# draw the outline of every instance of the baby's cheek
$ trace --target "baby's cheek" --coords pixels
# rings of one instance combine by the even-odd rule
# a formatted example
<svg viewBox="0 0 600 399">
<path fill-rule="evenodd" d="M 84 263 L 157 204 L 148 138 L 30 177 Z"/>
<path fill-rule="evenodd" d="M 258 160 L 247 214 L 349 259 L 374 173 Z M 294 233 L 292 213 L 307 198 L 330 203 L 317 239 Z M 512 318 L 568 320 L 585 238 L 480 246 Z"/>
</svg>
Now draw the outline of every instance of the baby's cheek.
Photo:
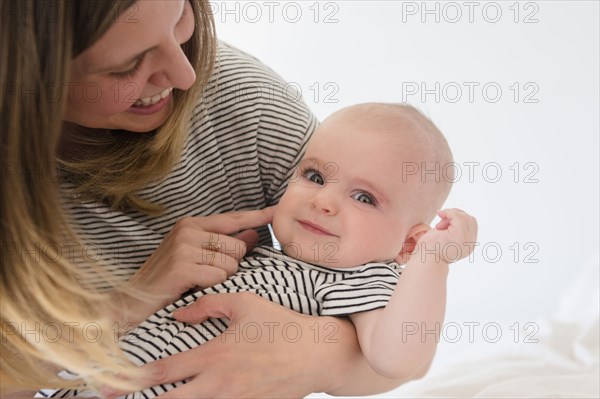
<svg viewBox="0 0 600 399">
<path fill-rule="evenodd" d="M 372 217 L 369 222 L 363 224 L 363 229 L 360 230 L 360 241 L 364 244 L 357 249 L 363 258 L 369 258 L 368 261 L 377 260 L 388 260 L 394 258 L 397 254 L 398 244 L 402 242 L 401 236 L 402 232 L 400 228 L 392 223 L 390 220 L 378 220 Z"/>
</svg>

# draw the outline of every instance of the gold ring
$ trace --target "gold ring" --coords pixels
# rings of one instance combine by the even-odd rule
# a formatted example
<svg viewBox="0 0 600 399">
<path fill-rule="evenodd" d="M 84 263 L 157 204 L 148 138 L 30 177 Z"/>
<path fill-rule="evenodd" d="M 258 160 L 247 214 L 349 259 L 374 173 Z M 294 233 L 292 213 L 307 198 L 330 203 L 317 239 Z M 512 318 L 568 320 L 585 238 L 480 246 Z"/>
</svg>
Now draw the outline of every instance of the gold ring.
<svg viewBox="0 0 600 399">
<path fill-rule="evenodd" d="M 214 266 L 214 262 L 216 253 L 212 251 L 209 251 L 207 257 L 207 265 Z"/>
<path fill-rule="evenodd" d="M 218 251 L 221 249 L 221 245 L 219 242 L 219 234 L 211 233 L 209 233 L 209 241 L 207 247 L 208 251 Z"/>
</svg>

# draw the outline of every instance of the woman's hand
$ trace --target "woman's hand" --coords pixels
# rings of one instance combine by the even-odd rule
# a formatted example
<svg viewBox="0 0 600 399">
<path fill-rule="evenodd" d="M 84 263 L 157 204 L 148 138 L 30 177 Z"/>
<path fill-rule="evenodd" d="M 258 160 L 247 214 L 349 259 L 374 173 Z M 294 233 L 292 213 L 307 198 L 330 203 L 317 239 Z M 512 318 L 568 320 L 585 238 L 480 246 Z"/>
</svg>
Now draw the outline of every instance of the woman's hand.
<svg viewBox="0 0 600 399">
<path fill-rule="evenodd" d="M 188 217 L 180 219 L 140 269 L 131 279 L 128 284 L 134 288 L 149 294 L 150 300 L 141 300 L 129 297 L 122 298 L 126 303 L 120 307 L 128 312 L 121 321 L 135 324 L 162 307 L 178 299 L 184 292 L 198 287 L 203 288 L 222 282 L 237 271 L 239 260 L 245 255 L 247 250 L 255 246 L 258 240 L 258 234 L 252 228 L 266 225 L 272 221 L 275 206 L 261 210 L 232 212 L 204 217 Z M 233 238 L 227 235 L 243 230 Z"/>
<path fill-rule="evenodd" d="M 229 328 L 221 335 L 199 347 L 142 366 L 146 378 L 140 382 L 140 389 L 187 379 L 187 383 L 160 396 L 162 398 L 300 398 L 314 392 L 326 392 L 336 395 L 369 395 L 389 390 L 406 381 L 385 378 L 373 372 L 359 348 L 354 326 L 347 320 L 337 318 L 309 316 L 297 313 L 253 294 L 247 293 L 207 294 L 191 305 L 175 312 L 174 316 L 181 321 L 195 323 L 211 317 L 224 317 L 229 319 Z M 105 388 L 101 391 L 104 397 L 113 398 L 127 393 Z"/>
<path fill-rule="evenodd" d="M 148 378 L 142 381 L 143 388 L 188 379 L 187 383 L 160 396 L 165 398 L 301 398 L 313 392 L 325 391 L 336 383 L 335 377 L 343 372 L 356 352 L 351 345 L 344 345 L 346 330 L 353 332 L 353 326 L 347 321 L 329 317 L 315 317 L 299 314 L 251 293 L 205 295 L 188 307 L 179 310 L 173 315 L 181 321 L 196 323 L 211 317 L 224 317 L 230 320 L 229 328 L 221 335 L 199 347 L 157 361 L 143 366 Z M 104 390 L 103 395 L 114 398 L 122 393 Z"/>
</svg>

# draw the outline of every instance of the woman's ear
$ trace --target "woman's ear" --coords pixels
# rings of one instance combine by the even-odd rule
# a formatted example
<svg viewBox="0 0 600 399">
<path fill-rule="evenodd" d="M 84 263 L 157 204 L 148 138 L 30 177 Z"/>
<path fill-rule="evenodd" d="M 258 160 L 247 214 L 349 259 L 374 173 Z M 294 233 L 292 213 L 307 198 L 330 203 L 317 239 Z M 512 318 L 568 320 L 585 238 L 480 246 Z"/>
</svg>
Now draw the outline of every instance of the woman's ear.
<svg viewBox="0 0 600 399">
<path fill-rule="evenodd" d="M 415 249 L 418 241 L 420 237 L 431 229 L 428 225 L 423 224 L 419 224 L 412 227 L 409 231 L 406 237 L 402 248 L 400 252 L 395 259 L 398 264 L 402 265 L 407 263 L 411 255 Z"/>
</svg>

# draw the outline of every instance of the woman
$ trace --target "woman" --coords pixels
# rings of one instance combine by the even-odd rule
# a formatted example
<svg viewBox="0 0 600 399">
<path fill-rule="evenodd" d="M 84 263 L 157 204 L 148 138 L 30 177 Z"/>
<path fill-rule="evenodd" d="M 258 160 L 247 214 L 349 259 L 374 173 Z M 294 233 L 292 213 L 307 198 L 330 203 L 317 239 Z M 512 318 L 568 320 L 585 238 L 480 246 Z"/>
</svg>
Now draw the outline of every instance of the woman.
<svg viewBox="0 0 600 399">
<path fill-rule="evenodd" d="M 207 1 L 125 1 L 11 0 L 2 2 L 1 126 L 2 144 L 2 234 L 1 298 L 2 338 L 1 367 L 2 393 L 68 385 L 54 375 L 65 368 L 92 384 L 103 385 L 105 395 L 189 378 L 191 382 L 166 394 L 170 397 L 297 397 L 321 390 L 335 394 L 366 394 L 390 389 L 402 382 L 383 379 L 370 370 L 359 351 L 353 326 L 343 320 L 303 316 L 248 294 L 231 294 L 209 298 L 202 309 L 208 315 L 228 315 L 232 326 L 256 325 L 270 327 L 295 323 L 303 335 L 302 339 L 214 340 L 204 346 L 150 364 L 137 371 L 120 356 L 114 335 L 145 318 L 192 287 L 213 285 L 233 273 L 247 246 L 269 239 L 267 229 L 247 230 L 269 223 L 270 211 L 225 212 L 265 208 L 278 200 L 316 122 L 303 103 L 286 91 L 284 82 L 260 62 L 225 44 L 217 45 Z M 209 248 L 223 256 L 203 257 L 216 232 L 223 246 Z"/>
</svg>

